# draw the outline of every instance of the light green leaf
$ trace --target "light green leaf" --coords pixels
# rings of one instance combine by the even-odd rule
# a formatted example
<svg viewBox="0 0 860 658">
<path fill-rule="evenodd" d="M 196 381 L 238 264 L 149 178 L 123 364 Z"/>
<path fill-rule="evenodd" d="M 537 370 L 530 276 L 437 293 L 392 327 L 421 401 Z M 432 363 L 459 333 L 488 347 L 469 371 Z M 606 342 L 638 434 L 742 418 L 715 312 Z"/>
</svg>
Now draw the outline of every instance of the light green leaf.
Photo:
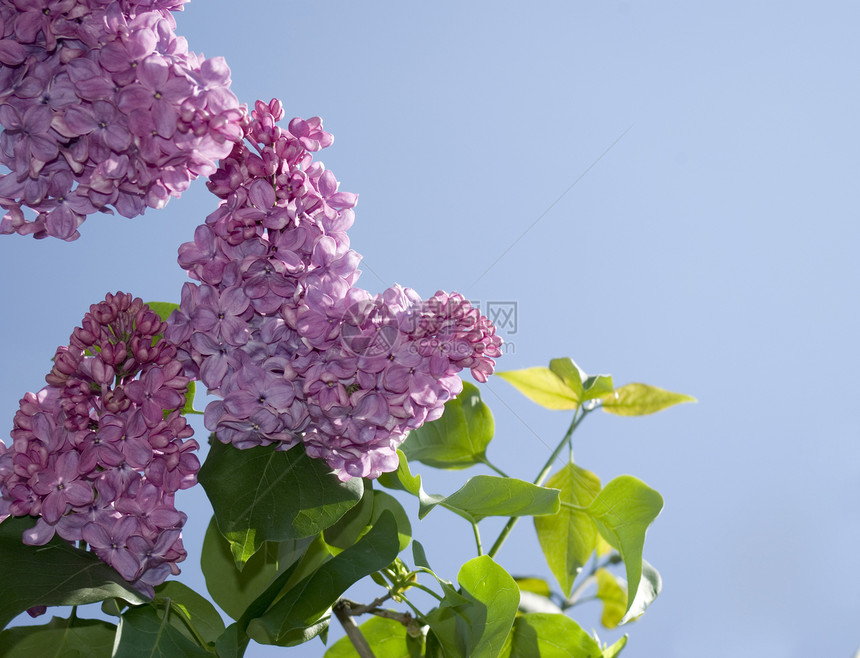
<svg viewBox="0 0 860 658">
<path fill-rule="evenodd" d="M 419 658 L 423 655 L 424 637 L 419 633 L 416 638 L 410 636 L 405 626 L 398 621 L 380 617 L 373 617 L 359 626 L 360 631 L 368 642 L 376 658 Z M 347 637 L 343 637 L 326 652 L 324 658 L 358 658 L 359 655 Z"/>
<path fill-rule="evenodd" d="M 196 385 L 194 380 L 190 380 L 186 390 L 186 401 L 181 413 L 184 415 L 203 415 L 204 412 L 194 409 Z"/>
<path fill-rule="evenodd" d="M 4 628 L 15 616 L 34 606 L 79 605 L 97 602 L 112 598 L 119 598 L 134 604 L 145 603 L 148 599 L 138 592 L 113 569 L 92 553 L 79 550 L 57 536 L 43 546 L 27 546 L 22 543 L 22 533 L 33 527 L 37 519 L 29 517 L 8 517 L 0 526 L 0 564 L 2 568 L 2 595 L 0 599 L 0 628 Z"/>
<path fill-rule="evenodd" d="M 232 556 L 229 543 L 218 530 L 214 516 L 205 534 L 201 556 L 201 565 L 206 581 L 207 589 L 213 600 L 229 615 L 234 619 L 239 619 L 251 603 L 266 590 L 275 579 L 299 559 L 313 540 L 309 538 L 279 542 L 268 542 L 248 560 L 241 572 L 236 566 Z"/>
<path fill-rule="evenodd" d="M 464 381 L 462 393 L 445 404 L 443 415 L 438 419 L 410 432 L 401 448 L 410 461 L 419 461 L 431 467 L 447 469 L 459 469 L 466 468 L 486 461 L 486 449 L 494 434 L 494 420 L 489 408 L 482 400 L 477 387 Z"/>
<path fill-rule="evenodd" d="M 625 635 L 610 646 L 603 649 L 603 658 L 616 658 L 626 646 L 629 636 Z"/>
<path fill-rule="evenodd" d="M 181 614 L 185 619 L 176 619 L 174 624 L 181 632 L 188 633 L 186 624 L 192 625 L 200 636 L 207 642 L 214 643 L 223 632 L 225 628 L 222 618 L 210 601 L 179 581 L 170 580 L 155 588 L 156 600 L 156 605 L 160 605 L 159 599 L 169 600 L 174 607 L 171 610 L 171 622 Z"/>
<path fill-rule="evenodd" d="M 625 581 L 619 582 L 615 575 L 605 569 L 601 568 L 596 571 L 595 575 L 597 582 L 597 598 L 603 602 L 603 610 L 601 616 L 601 622 L 607 629 L 612 629 L 618 626 L 625 614 L 627 607 L 627 589 Z"/>
<path fill-rule="evenodd" d="M 527 613 L 517 618 L 498 658 L 585 658 L 600 658 L 604 655 L 595 639 L 588 634 L 573 620 L 563 614 Z"/>
<path fill-rule="evenodd" d="M 654 386 L 640 383 L 631 383 L 616 389 L 615 393 L 602 398 L 602 408 L 609 413 L 621 416 L 638 416 L 652 414 L 677 404 L 688 402 L 696 402 L 696 398 L 684 394 L 671 392 Z"/>
<path fill-rule="evenodd" d="M 638 479 L 628 475 L 624 475 L 610 481 L 591 503 L 587 511 L 594 521 L 600 534 L 620 553 L 625 564 L 628 586 L 627 610 L 630 609 L 638 590 L 642 572 L 642 554 L 646 530 L 662 510 L 663 500 L 659 493 Z"/>
<path fill-rule="evenodd" d="M 551 593 L 550 585 L 543 579 L 532 577 L 515 577 L 515 580 L 521 592 L 530 592 L 545 597 L 549 597 Z"/>
<path fill-rule="evenodd" d="M 179 304 L 153 301 L 154 302 L 146 302 L 146 305 L 160 317 L 162 321 L 167 321 L 173 311 L 179 308 Z"/>
<path fill-rule="evenodd" d="M 570 463 L 547 480 L 545 486 L 560 489 L 559 500 L 567 505 L 562 505 L 556 514 L 535 517 L 534 522 L 539 541 L 548 565 L 566 597 L 570 595 L 574 580 L 595 549 L 598 535 L 594 522 L 586 512 L 568 507 L 571 505 L 582 508 L 588 507 L 600 491 L 601 485 L 599 478 L 593 473 Z"/>
<path fill-rule="evenodd" d="M 212 654 L 193 641 L 171 624 L 169 619 L 165 617 L 165 611 L 152 605 L 144 605 L 126 610 L 120 619 L 112 658 L 173 658 L 180 656 L 192 658 L 197 657 L 206 657 L 211 658 Z"/>
<path fill-rule="evenodd" d="M 471 477 L 459 490 L 447 497 L 425 494 L 421 501 L 419 518 L 423 518 L 435 505 L 440 505 L 461 516 L 471 523 L 476 523 L 489 516 L 529 516 L 555 513 L 559 510 L 558 490 L 539 486 L 518 479 L 484 475 Z"/>
<path fill-rule="evenodd" d="M 269 606 L 265 613 L 250 620 L 247 629 L 248 635 L 260 643 L 292 646 L 307 641 L 327 628 L 330 608 L 345 590 L 360 579 L 389 565 L 397 556 L 399 544 L 396 524 L 393 515 L 385 511 L 370 531 L 355 544 L 325 563 L 309 576 L 285 592 Z"/>
<path fill-rule="evenodd" d="M 461 587 L 460 600 L 446 598 L 440 606 L 429 613 L 426 618 L 432 632 L 445 651 L 447 656 L 468 656 L 472 658 L 496 658 L 503 646 L 515 619 L 519 602 L 519 589 L 511 576 L 488 556 L 481 556 L 464 563 L 458 575 L 458 581 Z M 461 598 L 466 598 L 467 602 L 463 603 Z"/>
<path fill-rule="evenodd" d="M 362 498 L 364 481 L 356 477 L 343 484 L 332 472 L 324 461 L 308 458 L 301 443 L 287 451 L 276 451 L 270 446 L 240 450 L 211 439 L 210 453 L 197 476 L 212 503 L 219 530 L 229 541 L 236 564 L 240 567 L 268 541 L 299 539 L 315 535 L 334 524 Z"/>
<path fill-rule="evenodd" d="M 396 471 L 382 474 L 377 480 L 380 485 L 387 488 L 397 490 L 402 490 L 412 494 L 412 495 L 420 497 L 422 490 L 422 483 L 420 475 L 412 475 L 408 464 L 408 460 L 405 454 L 400 450 L 398 450 L 399 465 Z"/>
<path fill-rule="evenodd" d="M 554 410 L 570 410 L 578 408 L 581 398 L 581 383 L 578 390 L 573 388 L 550 369 L 545 367 L 535 367 L 526 369 L 512 371 L 496 372 L 498 376 L 510 383 L 528 398 L 546 408 Z"/>
<path fill-rule="evenodd" d="M 583 401 L 603 398 L 608 395 L 612 394 L 615 390 L 611 375 L 595 375 L 589 377 L 582 382 L 585 389 L 583 396 Z"/>
<path fill-rule="evenodd" d="M 54 617 L 48 624 L 39 626 L 22 626 L 10 628 L 0 633 L 0 654 L 5 658 L 30 658 L 48 656 L 75 658 L 110 658 L 117 626 L 101 620 L 73 618 L 69 619 Z"/>
<path fill-rule="evenodd" d="M 587 378 L 586 374 L 573 360 L 568 357 L 564 357 L 550 360 L 550 370 L 560 378 L 576 396 L 577 400 L 582 401 L 584 390 L 584 382 Z"/>
</svg>

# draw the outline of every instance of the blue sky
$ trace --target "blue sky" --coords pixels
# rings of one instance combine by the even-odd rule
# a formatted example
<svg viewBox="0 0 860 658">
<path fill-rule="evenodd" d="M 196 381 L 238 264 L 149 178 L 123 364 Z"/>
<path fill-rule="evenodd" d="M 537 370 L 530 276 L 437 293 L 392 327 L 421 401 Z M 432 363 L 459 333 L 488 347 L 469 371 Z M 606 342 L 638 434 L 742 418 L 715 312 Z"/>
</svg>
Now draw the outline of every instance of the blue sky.
<svg viewBox="0 0 860 658">
<path fill-rule="evenodd" d="M 634 474 L 664 494 L 666 508 L 649 533 L 644 555 L 664 576 L 664 592 L 643 619 L 631 625 L 628 655 L 709 658 L 850 656 L 860 645 L 856 546 L 860 540 L 858 406 L 858 181 L 860 177 L 859 6 L 848 2 L 680 2 L 394 3 L 196 0 L 178 19 L 193 51 L 226 56 L 240 101 L 281 97 L 288 117 L 321 115 L 336 142 L 320 156 L 348 191 L 360 193 L 351 245 L 364 256 L 361 285 L 376 292 L 398 282 L 427 296 L 439 289 L 458 290 L 477 302 L 516 302 L 518 324 L 498 369 L 524 368 L 568 355 L 589 372 L 609 372 L 617 382 L 642 381 L 694 395 L 700 401 L 640 420 L 592 415 L 575 438 L 575 460 L 607 481 L 622 472 Z M 96 216 L 82 226 L 82 239 L 70 244 L 5 236 L 0 241 L 4 309 L 0 414 L 10 422 L 22 393 L 40 388 L 50 358 L 90 305 L 119 288 L 149 300 L 177 300 L 185 274 L 176 264 L 176 249 L 216 205 L 200 181 L 181 199 L 135 220 Z M 490 457 L 511 474 L 531 480 L 570 421 L 564 413 L 543 411 L 496 377 L 481 389 L 498 422 Z M 439 509 L 414 529 L 436 568 L 452 578 L 473 549 L 470 528 Z M 523 522 L 498 557 L 510 572 L 548 575 L 529 524 Z M 196 563 L 208 512 L 198 490 L 179 502 L 190 513 L 183 578 L 202 587 Z M 428 491 L 451 492 L 460 479 L 421 468 Z M 322 646 L 314 641 L 288 655 L 321 656 Z M 574 615 L 586 626 L 596 625 L 596 608 Z"/>
</svg>

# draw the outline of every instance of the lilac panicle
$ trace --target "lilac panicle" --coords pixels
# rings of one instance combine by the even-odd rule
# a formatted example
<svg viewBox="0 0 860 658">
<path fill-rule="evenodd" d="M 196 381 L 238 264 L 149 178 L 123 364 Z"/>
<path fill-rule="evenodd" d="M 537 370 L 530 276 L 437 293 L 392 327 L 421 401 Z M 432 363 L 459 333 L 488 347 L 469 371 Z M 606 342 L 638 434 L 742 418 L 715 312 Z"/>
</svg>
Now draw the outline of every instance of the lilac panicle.
<svg viewBox="0 0 860 658">
<path fill-rule="evenodd" d="M 312 154 L 333 142 L 319 118 L 291 120 L 285 129 L 277 124 L 285 116 L 279 100 L 266 104 L 259 100 L 245 124 L 245 143 L 237 143 L 209 179 L 208 188 L 223 201 L 195 232 L 194 240 L 179 247 L 179 263 L 197 283 L 184 284 L 181 306 L 169 319 L 166 337 L 176 344 L 187 376 L 201 380 L 219 399 L 208 404 L 203 421 L 220 441 L 242 448 L 273 444 L 285 450 L 301 441 L 311 456 L 324 459 L 340 478 L 374 477 L 397 468 L 396 450 L 406 432 L 440 416 L 445 402 L 460 393 L 463 385 L 457 373 L 466 368 L 482 383 L 492 372 L 501 342 L 490 322 L 460 294 L 439 292 L 424 301 L 414 291 L 396 286 L 376 296 L 357 287 L 359 255 L 351 249 L 346 232 L 353 222 L 357 195 L 340 191 L 335 177 Z"/>
<path fill-rule="evenodd" d="M 23 534 L 24 544 L 44 545 L 56 534 L 69 542 L 84 541 L 101 558 L 146 594 L 170 574 L 179 572 L 176 563 L 185 558 L 180 533 L 186 517 L 174 507 L 174 492 L 194 485 L 200 464 L 194 452 L 198 447 L 180 411 L 184 406 L 188 381 L 174 345 L 161 338 L 166 324 L 141 300 L 120 292 L 93 305 L 70 337 L 69 345 L 58 347 L 46 387 L 36 393 L 27 393 L 20 403 L 11 435 L 14 443 L 8 449 L 0 442 L 0 521 L 8 515 L 40 517 L 34 527 Z"/>
<path fill-rule="evenodd" d="M 4 208 L 0 232 L 75 240 L 79 235 L 78 229 L 87 216 L 98 211 L 134 217 L 150 208 L 162 208 L 171 196 L 179 196 L 197 176 L 214 173 L 216 161 L 230 153 L 236 140 L 241 139 L 244 114 L 230 89 L 230 71 L 222 58 L 205 59 L 188 50 L 185 40 L 175 34 L 174 11 L 181 10 L 185 0 L 0 0 L 0 162 L 10 173 L 0 174 L 0 207 Z"/>
</svg>

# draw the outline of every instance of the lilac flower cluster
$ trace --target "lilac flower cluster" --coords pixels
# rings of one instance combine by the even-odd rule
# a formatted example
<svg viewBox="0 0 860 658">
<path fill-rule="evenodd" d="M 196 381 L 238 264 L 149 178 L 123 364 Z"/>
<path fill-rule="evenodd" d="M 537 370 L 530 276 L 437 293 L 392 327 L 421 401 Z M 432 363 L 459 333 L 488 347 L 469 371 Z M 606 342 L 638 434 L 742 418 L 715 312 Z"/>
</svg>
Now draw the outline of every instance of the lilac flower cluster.
<svg viewBox="0 0 860 658">
<path fill-rule="evenodd" d="M 209 189 L 224 200 L 196 231 L 194 241 L 180 246 L 179 263 L 199 285 L 185 283 L 180 309 L 169 318 L 166 337 L 177 345 L 188 376 L 201 380 L 219 398 L 206 407 L 205 424 L 221 441 L 242 448 L 273 444 L 285 451 L 302 440 L 309 455 L 326 460 L 342 481 L 354 477 L 374 477 L 397 468 L 396 449 L 408 431 L 440 416 L 445 402 L 463 390 L 457 372 L 467 367 L 480 382 L 492 372 L 501 341 L 488 321 L 459 294 L 438 293 L 425 302 L 413 291 L 396 286 L 376 296 L 356 287 L 360 256 L 350 249 L 346 231 L 353 224 L 356 195 L 339 191 L 335 176 L 311 155 L 332 143 L 319 118 L 291 120 L 285 130 L 275 125 L 284 115 L 280 101 L 257 102 L 244 135 L 251 147 L 239 142 L 208 182 Z"/>
<path fill-rule="evenodd" d="M 36 526 L 24 533 L 24 544 L 44 545 L 56 534 L 71 542 L 83 541 L 102 559 L 142 591 L 149 593 L 171 573 L 180 573 L 176 564 L 186 557 L 180 533 L 187 516 L 174 507 L 174 492 L 194 485 L 200 464 L 194 452 L 198 446 L 182 414 L 189 380 L 182 374 L 175 347 L 162 337 L 166 324 L 144 303 L 128 294 L 118 293 L 93 306 L 71 336 L 69 346 L 58 348 L 45 389 L 25 395 L 15 416 L 11 448 L 0 448 L 0 521 L 7 516 L 39 516 Z"/>
<path fill-rule="evenodd" d="M 6 211 L 0 225 L 0 233 L 15 233 L 74 240 L 86 216 L 97 211 L 112 213 L 111 206 L 127 218 L 142 214 L 146 207 L 162 208 L 171 196 L 179 196 L 196 176 L 212 174 L 216 161 L 229 153 L 235 140 L 241 139 L 243 113 L 229 87 L 231 74 L 223 58 L 206 59 L 188 51 L 186 40 L 176 35 L 172 11 L 179 10 L 186 0 L 0 0 L 0 163 L 12 171 L 0 177 L 0 204 Z"/>
</svg>

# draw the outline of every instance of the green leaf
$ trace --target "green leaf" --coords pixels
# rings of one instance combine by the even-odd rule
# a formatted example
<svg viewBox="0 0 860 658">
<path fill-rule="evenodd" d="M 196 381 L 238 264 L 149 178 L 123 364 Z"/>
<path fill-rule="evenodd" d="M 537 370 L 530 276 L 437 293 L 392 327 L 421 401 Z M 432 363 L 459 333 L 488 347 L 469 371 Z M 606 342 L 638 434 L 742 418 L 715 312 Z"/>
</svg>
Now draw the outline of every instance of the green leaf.
<svg viewBox="0 0 860 658">
<path fill-rule="evenodd" d="M 608 375 L 597 375 L 589 377 L 582 382 L 585 389 L 582 400 L 584 401 L 603 398 L 611 394 L 615 391 L 612 377 Z"/>
<path fill-rule="evenodd" d="M 554 410 L 569 410 L 578 408 L 581 399 L 581 382 L 578 389 L 572 385 L 574 380 L 566 382 L 557 375 L 553 370 L 543 367 L 534 367 L 526 369 L 512 371 L 496 372 L 498 376 L 510 383 L 528 398 L 546 408 Z"/>
<path fill-rule="evenodd" d="M 73 618 L 68 619 L 55 617 L 48 624 L 40 626 L 23 626 L 11 628 L 0 633 L 0 654 L 6 658 L 28 658 L 48 656 L 61 656 L 71 658 L 110 658 L 117 626 L 101 620 Z"/>
<path fill-rule="evenodd" d="M 421 497 L 423 492 L 420 475 L 412 475 L 408 464 L 408 460 L 405 454 L 400 450 L 398 450 L 399 465 L 396 471 L 382 474 L 377 480 L 381 486 L 391 489 L 405 491 L 415 496 Z"/>
<path fill-rule="evenodd" d="M 408 515 L 398 500 L 386 492 L 380 491 L 376 491 L 374 494 L 372 515 L 369 527 L 373 527 L 385 511 L 389 511 L 394 517 L 396 523 L 399 541 L 399 551 L 403 551 L 410 543 L 412 530 Z"/>
<path fill-rule="evenodd" d="M 191 624 L 197 632 L 205 641 L 213 644 L 225 630 L 224 623 L 220 615 L 209 600 L 179 581 L 168 581 L 155 588 L 156 599 L 168 599 L 173 606 L 171 614 L 173 618 L 181 613 L 186 621 L 177 620 L 180 630 L 186 630 L 186 623 Z"/>
<path fill-rule="evenodd" d="M 498 658 L 585 658 L 600 658 L 604 655 L 597 641 L 587 633 L 573 620 L 563 614 L 527 613 L 517 618 Z"/>
<path fill-rule="evenodd" d="M 363 495 L 360 501 L 333 525 L 326 529 L 323 534 L 326 542 L 331 546 L 343 550 L 354 544 L 367 530 L 371 520 L 374 504 L 375 491 L 365 482 Z"/>
<path fill-rule="evenodd" d="M 112 658 L 173 658 L 180 656 L 193 658 L 197 656 L 211 658 L 211 653 L 189 638 L 171 623 L 168 615 L 174 614 L 152 605 L 145 605 L 129 609 L 121 617 Z"/>
<path fill-rule="evenodd" d="M 521 592 L 530 592 L 545 597 L 549 597 L 551 593 L 551 589 L 547 581 L 539 578 L 531 577 L 515 577 L 515 580 Z"/>
<path fill-rule="evenodd" d="M 367 484 L 364 495 L 360 503 L 351 510 L 336 524 L 324 532 L 325 541 L 330 545 L 338 549 L 345 549 L 352 545 L 370 530 L 384 511 L 388 510 L 393 514 L 397 525 L 401 551 L 407 547 L 411 539 L 411 525 L 408 516 L 399 501 L 389 494 L 383 491 L 375 491 Z"/>
<path fill-rule="evenodd" d="M 446 598 L 440 606 L 425 616 L 433 633 L 447 655 L 452 657 L 467 656 L 471 658 L 497 658 L 513 625 L 519 602 L 519 589 L 513 578 L 487 555 L 472 559 L 463 565 L 458 575 L 458 581 L 461 587 L 459 600 Z"/>
<path fill-rule="evenodd" d="M 489 516 L 526 516 L 548 514 L 553 514 L 559 510 L 559 490 L 539 486 L 518 479 L 485 475 L 471 477 L 459 490 L 447 497 L 423 494 L 418 518 L 423 518 L 433 507 L 440 505 L 461 516 L 471 523 L 476 523 Z"/>
<path fill-rule="evenodd" d="M 551 359 L 549 369 L 566 384 L 576 395 L 577 400 L 581 402 L 584 391 L 584 382 L 587 377 L 586 373 L 569 357 Z"/>
<path fill-rule="evenodd" d="M 57 536 L 43 546 L 25 546 L 22 541 L 22 533 L 32 527 L 37 519 L 30 517 L 11 517 L 0 523 L 0 563 L 3 567 L 2 592 L 0 599 L 0 628 L 4 628 L 15 616 L 34 606 L 79 605 L 117 598 L 136 604 L 145 603 L 148 599 L 138 592 L 115 571 L 92 553 L 79 550 Z"/>
<path fill-rule="evenodd" d="M 410 461 L 419 461 L 431 467 L 446 469 L 463 469 L 486 461 L 486 449 L 494 434 L 494 420 L 489 408 L 482 400 L 477 387 L 464 381 L 462 393 L 445 404 L 443 415 L 438 419 L 410 432 L 401 448 Z"/>
<path fill-rule="evenodd" d="M 624 635 L 612 645 L 604 648 L 603 653 L 603 658 L 616 658 L 626 646 L 628 640 L 628 636 Z"/>
<path fill-rule="evenodd" d="M 327 627 L 330 608 L 345 590 L 360 579 L 389 565 L 397 556 L 399 544 L 396 524 L 393 515 L 385 511 L 370 531 L 355 544 L 325 563 L 309 576 L 287 591 L 269 607 L 265 614 L 258 616 L 248 624 L 248 635 L 260 643 L 292 646 L 307 641 Z"/>
<path fill-rule="evenodd" d="M 287 451 L 277 451 L 269 446 L 241 450 L 212 440 L 209 454 L 199 473 L 198 478 L 212 503 L 219 530 L 229 540 L 235 561 L 240 568 L 267 541 L 279 541 L 309 537 L 317 534 L 335 523 L 360 500 L 363 492 L 363 481 L 356 477 L 343 484 L 323 461 L 309 458 L 300 444 Z"/>
<path fill-rule="evenodd" d="M 627 607 L 627 590 L 626 583 L 620 581 L 608 570 L 601 568 L 595 572 L 597 583 L 597 598 L 603 602 L 603 610 L 601 616 L 601 622 L 607 629 L 612 629 L 618 626 L 625 614 Z"/>
<path fill-rule="evenodd" d="M 642 575 L 635 599 L 620 624 L 624 624 L 634 620 L 641 616 L 652 602 L 656 599 L 662 588 L 662 580 L 656 569 L 646 561 L 642 560 Z"/>
<path fill-rule="evenodd" d="M 595 549 L 598 535 L 595 523 L 586 512 L 571 508 L 567 505 L 583 508 L 588 507 L 600 491 L 601 485 L 599 478 L 591 472 L 570 463 L 546 481 L 546 486 L 560 490 L 559 499 L 564 503 L 556 514 L 535 517 L 534 521 L 537 535 L 547 563 L 566 597 L 570 596 L 574 580 Z"/>
<path fill-rule="evenodd" d="M 263 593 L 275 579 L 299 559 L 313 540 L 313 538 L 280 542 L 267 542 L 264 547 L 250 558 L 241 571 L 237 568 L 233 559 L 229 542 L 220 534 L 213 516 L 205 534 L 201 556 L 201 564 L 208 591 L 214 601 L 229 615 L 234 619 L 239 619 L 254 600 Z"/>
<path fill-rule="evenodd" d="M 627 610 L 631 608 L 638 589 L 642 573 L 642 554 L 646 530 L 662 510 L 663 500 L 659 493 L 632 476 L 624 475 L 610 481 L 591 503 L 587 510 L 594 521 L 600 534 L 620 553 L 625 564 L 628 586 Z"/>
<path fill-rule="evenodd" d="M 196 386 L 195 381 L 191 380 L 187 386 L 186 395 L 186 401 L 181 413 L 184 415 L 202 415 L 205 413 L 194 409 L 195 394 Z"/>
<path fill-rule="evenodd" d="M 677 404 L 688 402 L 696 402 L 696 398 L 684 394 L 671 392 L 657 387 L 639 383 L 631 383 L 616 389 L 615 393 L 602 398 L 602 408 L 609 413 L 621 416 L 638 416 L 652 414 Z"/>
<path fill-rule="evenodd" d="M 395 620 L 379 617 L 373 617 L 359 626 L 360 631 L 368 642 L 376 658 L 420 658 L 423 654 L 424 636 L 411 637 L 403 624 Z M 357 658 L 359 655 L 347 636 L 343 637 L 326 652 L 324 658 Z"/>
<path fill-rule="evenodd" d="M 154 302 L 146 302 L 146 305 L 160 317 L 162 321 L 167 321 L 172 312 L 180 307 L 179 304 L 164 302 L 152 301 Z"/>
</svg>

